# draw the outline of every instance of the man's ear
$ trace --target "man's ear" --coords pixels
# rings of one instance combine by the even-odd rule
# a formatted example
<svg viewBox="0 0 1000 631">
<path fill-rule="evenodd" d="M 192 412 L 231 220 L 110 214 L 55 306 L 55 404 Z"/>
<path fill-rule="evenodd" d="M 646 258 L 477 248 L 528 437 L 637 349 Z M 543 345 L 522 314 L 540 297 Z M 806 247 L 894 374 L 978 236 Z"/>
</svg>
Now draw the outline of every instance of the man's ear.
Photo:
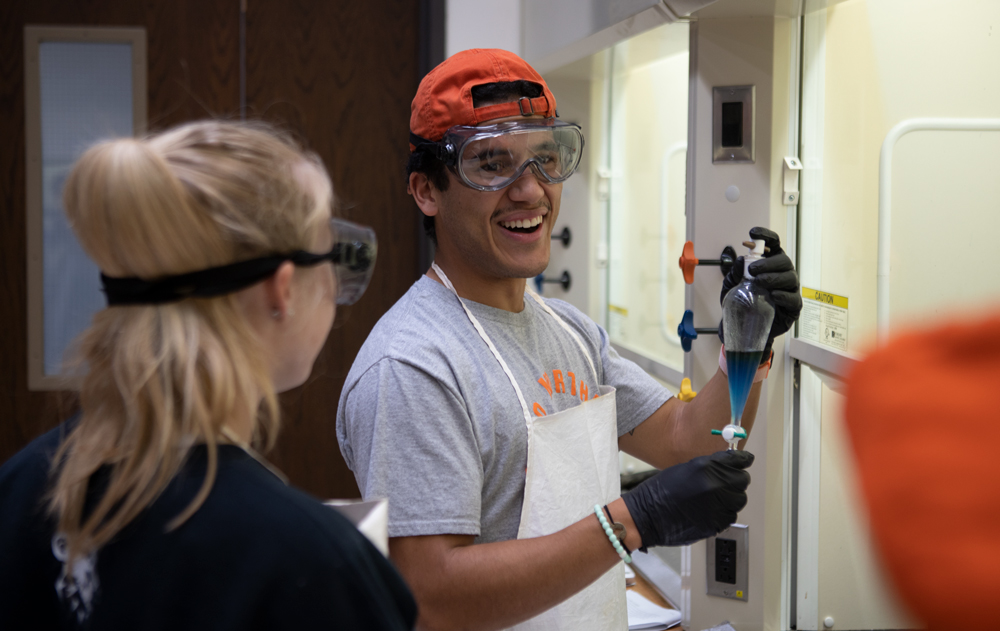
<svg viewBox="0 0 1000 631">
<path fill-rule="evenodd" d="M 441 197 L 441 191 L 434 186 L 425 173 L 413 172 L 409 174 L 408 193 L 413 197 L 415 202 L 420 210 L 425 216 L 432 217 L 438 214 Z"/>
</svg>

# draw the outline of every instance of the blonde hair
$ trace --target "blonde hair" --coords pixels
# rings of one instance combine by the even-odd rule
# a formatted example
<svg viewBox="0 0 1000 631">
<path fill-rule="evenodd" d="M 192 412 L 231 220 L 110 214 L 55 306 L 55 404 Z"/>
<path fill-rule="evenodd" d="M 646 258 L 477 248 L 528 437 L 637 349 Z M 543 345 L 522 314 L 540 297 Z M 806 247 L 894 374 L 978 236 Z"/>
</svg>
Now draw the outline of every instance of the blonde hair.
<svg viewBox="0 0 1000 631">
<path fill-rule="evenodd" d="M 49 507 L 67 541 L 70 560 L 101 547 L 155 499 L 179 470 L 194 443 L 207 444 L 208 467 L 204 483 L 190 505 L 169 524 L 168 530 L 179 526 L 201 506 L 213 485 L 217 467 L 217 439 L 227 421 L 239 415 L 253 418 L 254 444 L 272 447 L 279 426 L 279 408 L 266 357 L 235 294 L 205 299 L 189 299 L 161 305 L 120 306 L 103 309 L 79 340 L 80 359 L 88 369 L 81 390 L 81 417 L 54 457 Z M 76 163 L 65 185 L 64 202 L 69 221 L 84 249 L 106 276 L 150 279 L 204 269 L 264 255 L 311 248 L 330 216 L 332 193 L 329 179 L 318 157 L 265 126 L 215 121 L 189 124 L 143 139 L 117 139 L 92 146 Z M 86 517 L 84 510 L 89 478 L 105 465 L 110 469 L 106 491 Z M 321 177 L 304 177 L 303 165 L 310 165 Z"/>
</svg>

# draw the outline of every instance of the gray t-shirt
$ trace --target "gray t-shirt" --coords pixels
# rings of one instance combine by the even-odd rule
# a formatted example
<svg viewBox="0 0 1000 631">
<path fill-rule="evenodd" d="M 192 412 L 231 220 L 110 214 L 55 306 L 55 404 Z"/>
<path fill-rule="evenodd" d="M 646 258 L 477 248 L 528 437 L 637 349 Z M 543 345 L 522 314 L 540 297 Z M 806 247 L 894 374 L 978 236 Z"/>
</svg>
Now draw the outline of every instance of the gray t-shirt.
<svg viewBox="0 0 1000 631">
<path fill-rule="evenodd" d="M 343 388 L 337 416 L 337 436 L 344 456 L 365 498 L 389 498 L 389 537 L 446 534 L 476 535 L 476 543 L 514 539 L 517 535 L 527 462 L 527 432 L 523 413 L 511 383 L 451 291 L 424 275 L 379 321 L 359 352 Z M 511 370 L 533 415 L 550 414 L 573 407 L 598 393 L 598 383 L 617 388 L 618 435 L 627 434 L 673 396 L 635 364 L 619 356 L 610 345 L 606 332 L 571 304 L 546 298 L 546 303 L 581 337 L 597 372 L 597 381 L 580 347 L 564 329 L 532 299 L 526 296 L 522 312 L 513 313 L 465 300 Z"/>
</svg>

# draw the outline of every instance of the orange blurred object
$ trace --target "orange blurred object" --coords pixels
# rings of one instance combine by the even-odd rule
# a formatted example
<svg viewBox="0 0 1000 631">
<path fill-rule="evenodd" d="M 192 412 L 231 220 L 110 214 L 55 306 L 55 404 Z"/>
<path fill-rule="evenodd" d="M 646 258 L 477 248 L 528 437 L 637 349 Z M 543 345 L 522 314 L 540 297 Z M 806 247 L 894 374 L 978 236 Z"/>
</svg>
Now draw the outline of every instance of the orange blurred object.
<svg viewBox="0 0 1000 631">
<path fill-rule="evenodd" d="M 998 628 L 995 606 L 1000 600 L 1000 477 L 995 434 L 1000 426 L 1000 313 L 979 322 L 947 325 L 902 335 L 861 362 L 849 377 L 845 413 L 846 424 L 853 444 L 863 496 L 869 513 L 874 540 L 900 595 L 912 611 L 930 630 Z"/>
</svg>

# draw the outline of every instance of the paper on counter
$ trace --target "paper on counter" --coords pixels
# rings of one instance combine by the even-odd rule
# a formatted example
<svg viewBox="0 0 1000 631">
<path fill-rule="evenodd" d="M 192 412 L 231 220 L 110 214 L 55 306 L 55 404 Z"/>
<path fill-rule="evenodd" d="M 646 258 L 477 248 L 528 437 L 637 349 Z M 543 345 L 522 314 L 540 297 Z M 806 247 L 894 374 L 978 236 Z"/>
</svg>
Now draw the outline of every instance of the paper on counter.
<svg viewBox="0 0 1000 631">
<path fill-rule="evenodd" d="M 357 527 L 359 531 L 367 537 L 384 556 L 388 556 L 388 499 L 378 499 L 366 501 L 358 500 L 333 499 L 325 501 L 324 504 L 334 507 Z"/>
<path fill-rule="evenodd" d="M 625 564 L 625 582 L 626 586 L 633 586 L 636 582 L 636 575 L 630 564 Z"/>
<path fill-rule="evenodd" d="M 653 630 L 664 629 L 681 623 L 681 612 L 676 610 L 668 609 L 658 606 L 634 591 L 627 591 L 626 596 L 627 600 L 628 622 L 628 630 Z"/>
</svg>

